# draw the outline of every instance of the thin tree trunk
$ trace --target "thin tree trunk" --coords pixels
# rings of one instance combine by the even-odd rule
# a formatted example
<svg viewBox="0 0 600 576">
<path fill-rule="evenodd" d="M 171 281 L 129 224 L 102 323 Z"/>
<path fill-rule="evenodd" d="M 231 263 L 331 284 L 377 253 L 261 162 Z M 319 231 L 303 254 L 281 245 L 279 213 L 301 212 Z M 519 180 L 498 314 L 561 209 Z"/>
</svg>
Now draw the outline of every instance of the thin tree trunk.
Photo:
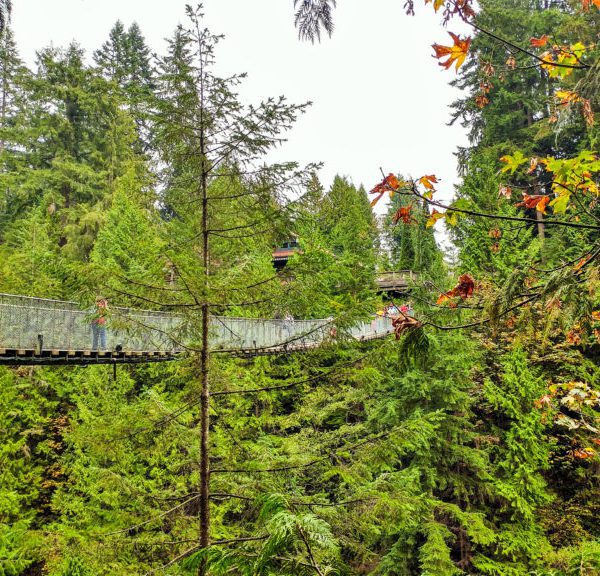
<svg viewBox="0 0 600 576">
<path fill-rule="evenodd" d="M 6 39 L 4 38 L 1 40 L 5 43 L 4 50 L 4 58 L 2 74 L 2 87 L 1 108 L 0 112 L 1 122 L 2 129 L 6 127 L 6 114 L 7 108 L 8 88 L 7 67 L 8 57 L 7 52 Z M 0 144 L 0 151 L 3 151 L 5 147 L 5 141 L 1 139 Z"/>
<path fill-rule="evenodd" d="M 209 450 L 209 428 L 210 424 L 209 407 L 210 399 L 209 376 L 209 333 L 210 311 L 208 303 L 209 291 L 209 247 L 208 202 L 208 165 L 206 157 L 206 148 L 204 118 L 204 81 L 203 58 L 201 53 L 200 58 L 200 145 L 201 165 L 201 179 L 200 183 L 202 203 L 202 260 L 204 271 L 204 288 L 203 301 L 201 309 L 202 315 L 201 323 L 202 341 L 200 356 L 201 385 L 200 420 L 200 519 L 199 544 L 202 549 L 208 548 L 210 543 L 210 473 Z M 205 576 L 207 563 L 205 558 L 199 566 L 198 572 L 200 576 Z"/>
<path fill-rule="evenodd" d="M 200 534 L 199 543 L 202 548 L 207 548 L 209 544 L 210 520 L 210 477 L 209 454 L 209 405 L 210 399 L 209 376 L 209 327 L 210 315 L 207 300 L 209 253 L 209 239 L 208 228 L 206 182 L 204 174 L 203 177 L 202 203 L 203 207 L 202 224 L 203 250 L 203 262 L 205 278 L 205 290 L 204 301 L 201 308 L 202 316 L 201 321 L 202 343 L 200 355 L 201 388 L 200 417 Z M 206 563 L 202 562 L 198 572 L 202 576 L 206 573 Z"/>
</svg>

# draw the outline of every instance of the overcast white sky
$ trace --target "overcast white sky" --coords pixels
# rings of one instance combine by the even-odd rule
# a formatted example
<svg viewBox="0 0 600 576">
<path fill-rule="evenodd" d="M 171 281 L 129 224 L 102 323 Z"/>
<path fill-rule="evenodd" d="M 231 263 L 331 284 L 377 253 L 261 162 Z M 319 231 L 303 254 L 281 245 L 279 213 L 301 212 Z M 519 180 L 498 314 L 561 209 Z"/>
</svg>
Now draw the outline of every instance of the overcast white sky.
<svg viewBox="0 0 600 576">
<path fill-rule="evenodd" d="M 320 176 L 327 187 L 336 173 L 347 176 L 357 185 L 362 183 L 368 189 L 380 179 L 380 169 L 415 176 L 434 173 L 442 179 L 439 191 L 448 198 L 457 179 L 454 151 L 467 140 L 461 126 L 448 127 L 449 105 L 458 93 L 447 84 L 456 73 L 443 70 L 431 56 L 433 42 L 445 43 L 448 36 L 430 6 L 420 8 L 416 17 L 407 17 L 402 10 L 404 0 L 340 0 L 335 14 L 336 30 L 332 38 L 315 45 L 298 41 L 293 24 L 293 0 L 204 0 L 206 22 L 212 31 L 227 35 L 216 54 L 223 72 L 247 72 L 249 76 L 242 90 L 242 96 L 250 102 L 282 94 L 294 102 L 312 101 L 313 105 L 289 135 L 289 140 L 277 154 L 277 158 L 302 162 L 321 161 L 325 164 Z M 165 46 L 164 38 L 170 36 L 177 24 L 185 21 L 184 0 L 18 0 L 14 5 L 12 24 L 22 57 L 33 66 L 36 50 L 48 45 L 63 46 L 75 39 L 89 54 L 105 41 L 114 22 L 119 18 L 127 26 L 134 21 L 138 22 L 152 50 L 161 54 Z"/>
</svg>

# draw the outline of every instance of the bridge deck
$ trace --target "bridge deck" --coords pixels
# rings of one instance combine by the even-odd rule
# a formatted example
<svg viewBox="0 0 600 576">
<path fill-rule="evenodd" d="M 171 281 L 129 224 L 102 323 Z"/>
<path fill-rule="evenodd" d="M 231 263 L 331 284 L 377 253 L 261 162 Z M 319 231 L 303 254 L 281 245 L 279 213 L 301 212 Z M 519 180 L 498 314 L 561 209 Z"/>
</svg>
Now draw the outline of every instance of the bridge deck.
<svg viewBox="0 0 600 576">
<path fill-rule="evenodd" d="M 188 342 L 192 331 L 186 319 L 174 313 L 137 310 L 118 307 L 112 308 L 108 317 L 106 350 L 92 350 L 91 320 L 95 310 L 81 310 L 77 303 L 7 294 L 0 294 L 0 364 L 108 364 L 165 361 L 173 359 L 185 349 L 184 342 Z M 221 317 L 211 317 L 211 339 L 213 352 L 236 354 L 281 354 L 315 347 L 336 339 L 337 335 L 331 319 L 300 320 L 291 321 L 267 319 Z M 392 332 L 391 319 L 378 317 L 368 322 L 359 324 L 341 335 L 360 340 L 383 337 Z"/>
</svg>

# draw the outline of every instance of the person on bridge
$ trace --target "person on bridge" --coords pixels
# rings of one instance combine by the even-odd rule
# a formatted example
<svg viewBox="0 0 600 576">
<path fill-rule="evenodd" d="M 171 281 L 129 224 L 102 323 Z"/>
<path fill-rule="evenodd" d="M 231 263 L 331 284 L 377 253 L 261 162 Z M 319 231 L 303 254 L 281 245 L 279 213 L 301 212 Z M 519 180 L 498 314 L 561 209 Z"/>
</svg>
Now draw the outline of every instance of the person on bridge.
<svg viewBox="0 0 600 576">
<path fill-rule="evenodd" d="M 285 315 L 283 321 L 282 326 L 285 332 L 287 332 L 287 339 L 290 339 L 292 337 L 294 324 L 294 318 L 292 314 L 288 311 Z"/>
<path fill-rule="evenodd" d="M 92 347 L 93 350 L 98 350 L 98 343 L 100 343 L 100 350 L 106 350 L 106 335 L 107 331 L 106 327 L 108 311 L 108 303 L 106 299 L 101 297 L 97 297 L 95 303 L 95 310 L 92 319 L 91 324 L 93 340 Z"/>
</svg>

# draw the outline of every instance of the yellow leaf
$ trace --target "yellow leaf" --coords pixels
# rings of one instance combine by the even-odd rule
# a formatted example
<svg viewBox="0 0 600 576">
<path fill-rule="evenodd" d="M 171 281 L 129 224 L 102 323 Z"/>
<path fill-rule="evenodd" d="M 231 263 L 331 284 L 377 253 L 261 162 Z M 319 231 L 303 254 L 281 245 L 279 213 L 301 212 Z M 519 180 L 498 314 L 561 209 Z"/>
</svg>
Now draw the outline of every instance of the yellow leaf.
<svg viewBox="0 0 600 576">
<path fill-rule="evenodd" d="M 432 213 L 431 213 L 429 218 L 426 223 L 426 227 L 428 228 L 434 226 L 437 221 L 443 218 L 444 218 L 444 214 L 440 212 L 435 209 L 433 209 Z"/>
<path fill-rule="evenodd" d="M 449 33 L 453 40 L 453 45 L 449 46 L 434 44 L 432 46 L 435 52 L 434 57 L 440 60 L 439 65 L 445 68 L 448 69 L 454 64 L 456 65 L 456 70 L 458 70 L 467 57 L 471 42 L 471 38 L 467 37 L 462 40 L 455 34 L 449 31 Z M 441 59 L 447 57 L 447 61 L 441 61 Z"/>
</svg>

